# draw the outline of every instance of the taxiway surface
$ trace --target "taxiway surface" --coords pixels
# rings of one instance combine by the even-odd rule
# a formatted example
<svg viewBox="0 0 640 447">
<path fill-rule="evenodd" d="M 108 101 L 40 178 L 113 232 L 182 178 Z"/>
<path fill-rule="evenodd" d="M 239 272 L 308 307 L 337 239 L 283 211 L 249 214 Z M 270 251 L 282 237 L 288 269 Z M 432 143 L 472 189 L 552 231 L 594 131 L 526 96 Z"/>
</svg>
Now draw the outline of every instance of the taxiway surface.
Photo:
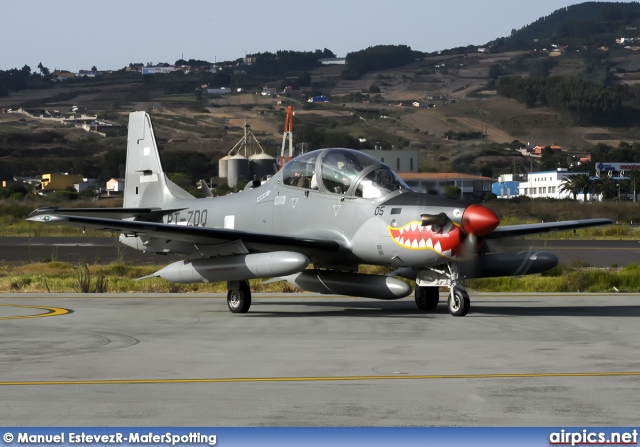
<svg viewBox="0 0 640 447">
<path fill-rule="evenodd" d="M 230 314 L 222 295 L 147 295 L 16 294 L 0 295 L 0 420 L 8 426 L 457 426 L 462 425 L 553 426 L 637 425 L 640 418 L 637 391 L 640 387 L 640 296 L 633 294 L 604 295 L 472 294 L 472 312 L 462 319 L 449 316 L 443 303 L 434 313 L 419 313 L 411 299 L 390 302 L 301 294 L 257 294 L 248 315 Z"/>
</svg>

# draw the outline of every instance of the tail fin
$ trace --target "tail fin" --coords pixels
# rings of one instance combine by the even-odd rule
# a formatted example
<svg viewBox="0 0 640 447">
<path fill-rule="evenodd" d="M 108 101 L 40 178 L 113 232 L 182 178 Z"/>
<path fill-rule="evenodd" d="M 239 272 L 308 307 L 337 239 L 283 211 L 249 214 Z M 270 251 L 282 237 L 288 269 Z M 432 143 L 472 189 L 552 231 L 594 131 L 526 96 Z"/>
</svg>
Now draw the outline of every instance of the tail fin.
<svg viewBox="0 0 640 447">
<path fill-rule="evenodd" d="M 129 117 L 128 140 L 126 166 L 124 200 L 123 207 L 128 208 L 148 207 L 153 208 L 161 208 L 176 199 L 194 199 L 191 195 L 167 179 L 163 171 L 150 117 L 146 112 L 132 112 Z"/>
</svg>

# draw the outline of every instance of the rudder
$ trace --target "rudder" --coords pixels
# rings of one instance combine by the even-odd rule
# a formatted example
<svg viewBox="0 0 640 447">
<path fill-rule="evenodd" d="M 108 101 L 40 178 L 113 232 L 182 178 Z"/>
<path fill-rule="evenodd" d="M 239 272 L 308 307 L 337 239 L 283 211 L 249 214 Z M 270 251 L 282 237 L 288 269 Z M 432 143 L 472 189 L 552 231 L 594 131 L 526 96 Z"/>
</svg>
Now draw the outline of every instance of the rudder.
<svg viewBox="0 0 640 447">
<path fill-rule="evenodd" d="M 176 198 L 188 199 L 193 197 L 185 191 L 181 189 L 167 179 L 163 171 L 150 117 L 145 111 L 131 112 L 129 117 L 124 199 L 123 207 L 128 208 L 148 207 L 153 208 L 162 208 L 166 202 Z"/>
</svg>

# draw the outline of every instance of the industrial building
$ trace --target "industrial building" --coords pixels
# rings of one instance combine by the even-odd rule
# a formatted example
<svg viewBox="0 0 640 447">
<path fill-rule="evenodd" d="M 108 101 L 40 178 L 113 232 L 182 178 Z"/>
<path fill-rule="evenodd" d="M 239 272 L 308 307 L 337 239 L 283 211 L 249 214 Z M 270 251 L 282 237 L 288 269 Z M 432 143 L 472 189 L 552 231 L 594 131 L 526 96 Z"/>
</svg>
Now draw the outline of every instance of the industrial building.
<svg viewBox="0 0 640 447">
<path fill-rule="evenodd" d="M 492 192 L 499 198 L 511 198 L 516 197 L 520 195 L 519 188 L 520 184 L 523 179 L 521 175 L 507 174 L 499 176 L 498 181 L 492 184 Z"/>
<path fill-rule="evenodd" d="M 492 190 L 492 179 L 487 177 L 480 176 L 461 173 L 424 173 L 398 172 L 398 174 L 414 191 L 434 195 L 443 195 L 447 186 L 453 186 L 460 189 L 462 198 L 475 201 L 482 200 L 486 194 Z"/>
<path fill-rule="evenodd" d="M 36 194 L 44 194 L 55 191 L 60 190 L 75 189 L 73 185 L 82 183 L 83 179 L 83 176 L 79 174 L 57 173 L 51 174 L 42 174 L 40 185 L 36 189 Z"/>
<path fill-rule="evenodd" d="M 379 160 L 397 172 L 418 172 L 418 152 L 413 150 L 361 150 L 359 151 Z"/>
</svg>

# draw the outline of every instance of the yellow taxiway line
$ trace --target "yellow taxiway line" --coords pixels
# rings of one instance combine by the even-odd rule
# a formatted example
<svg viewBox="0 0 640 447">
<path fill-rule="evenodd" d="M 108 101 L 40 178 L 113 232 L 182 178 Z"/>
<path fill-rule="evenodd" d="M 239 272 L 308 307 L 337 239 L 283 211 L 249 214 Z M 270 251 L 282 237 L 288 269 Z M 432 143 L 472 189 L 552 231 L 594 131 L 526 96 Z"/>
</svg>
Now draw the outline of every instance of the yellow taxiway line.
<svg viewBox="0 0 640 447">
<path fill-rule="evenodd" d="M 7 307 L 13 307 L 29 309 L 38 309 L 43 310 L 46 312 L 33 315 L 20 315 L 12 316 L 0 317 L 0 320 L 18 319 L 47 317 L 64 315 L 73 312 L 72 310 L 68 309 L 52 307 L 36 306 L 23 305 L 9 304 L 0 304 L 0 306 Z"/>
<path fill-rule="evenodd" d="M 423 375 L 390 375 L 368 376 L 336 376 L 314 377 L 285 377 L 243 378 L 212 378 L 190 379 L 120 379 L 86 380 L 48 381 L 0 381 L 0 386 L 21 385 L 114 385 L 135 384 L 220 383 L 250 383 L 273 382 L 305 382 L 328 381 L 363 381 L 386 380 L 428 380 L 451 379 L 489 379 L 512 378 L 544 378 L 567 377 L 611 377 L 640 376 L 640 371 L 603 372 L 529 373 L 485 374 Z"/>
</svg>

